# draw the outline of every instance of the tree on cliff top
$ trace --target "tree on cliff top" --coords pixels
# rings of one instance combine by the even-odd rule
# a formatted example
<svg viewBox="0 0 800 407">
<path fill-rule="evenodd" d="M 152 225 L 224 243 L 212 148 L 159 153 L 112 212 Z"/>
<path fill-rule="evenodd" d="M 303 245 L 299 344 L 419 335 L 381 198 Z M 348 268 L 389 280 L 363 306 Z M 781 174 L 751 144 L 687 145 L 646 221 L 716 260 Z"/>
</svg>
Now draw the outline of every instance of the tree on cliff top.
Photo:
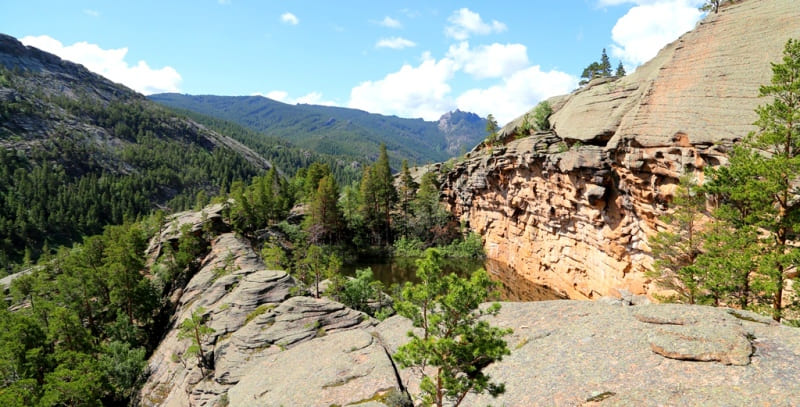
<svg viewBox="0 0 800 407">
<path fill-rule="evenodd" d="M 739 228 L 753 228 L 758 230 L 758 237 L 750 245 L 757 245 L 760 256 L 755 275 L 759 284 L 755 289 L 771 301 L 773 318 L 779 321 L 783 314 L 785 295 L 784 291 L 790 271 L 800 262 L 800 249 L 790 242 L 797 240 L 800 227 L 800 193 L 796 183 L 800 175 L 800 40 L 790 40 L 786 43 L 782 63 L 772 63 L 773 76 L 770 84 L 760 87 L 760 96 L 773 98 L 771 103 L 756 108 L 759 118 L 755 123 L 759 130 L 750 134 L 732 153 L 729 166 L 709 170 L 710 180 L 707 189 L 716 196 L 721 205 L 715 216 Z"/>
<path fill-rule="evenodd" d="M 495 397 L 504 392 L 504 384 L 491 382 L 491 378 L 483 372 L 485 367 L 511 353 L 503 336 L 510 334 L 511 330 L 491 326 L 483 317 L 496 315 L 500 308 L 499 303 L 481 309 L 480 304 L 486 300 L 493 283 L 485 271 L 479 270 L 468 279 L 459 277 L 454 274 L 445 275 L 441 267 L 443 260 L 439 250 L 427 249 L 423 258 L 417 261 L 419 284 L 406 283 L 402 293 L 402 299 L 395 304 L 398 313 L 412 320 L 413 325 L 422 330 L 422 336 L 409 332 L 410 342 L 400 347 L 394 357 L 402 367 L 417 367 L 422 375 L 420 400 L 424 406 L 443 406 L 446 400 L 458 407 L 468 393 L 488 393 Z M 431 368 L 434 373 L 430 376 L 426 374 L 426 368 Z"/>
</svg>

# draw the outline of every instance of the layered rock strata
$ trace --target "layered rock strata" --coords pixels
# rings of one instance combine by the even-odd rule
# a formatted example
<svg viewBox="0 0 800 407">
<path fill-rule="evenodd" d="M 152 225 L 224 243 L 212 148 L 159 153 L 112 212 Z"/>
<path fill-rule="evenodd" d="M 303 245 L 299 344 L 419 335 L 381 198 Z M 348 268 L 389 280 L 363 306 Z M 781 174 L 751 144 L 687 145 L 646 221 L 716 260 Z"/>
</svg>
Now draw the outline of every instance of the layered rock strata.
<svg viewBox="0 0 800 407">
<path fill-rule="evenodd" d="M 553 130 L 514 141 L 503 146 L 476 150 L 446 175 L 443 187 L 444 199 L 454 213 L 483 236 L 488 257 L 508 264 L 525 277 L 576 299 L 597 298 L 618 287 L 638 294 L 651 294 L 654 289 L 644 274 L 652 261 L 646 238 L 665 226 L 657 219 L 664 214 L 680 174 L 693 173 L 702 178 L 703 167 L 724 164 L 731 145 L 754 130 L 755 107 L 766 102 L 758 97 L 758 87 L 771 81 L 770 61 L 779 61 L 787 39 L 800 37 L 800 3 L 792 0 L 746 0 L 728 5 L 699 23 L 697 27 L 660 51 L 656 57 L 624 78 L 595 80 L 576 92 L 550 100 L 555 112 L 550 119 Z M 516 138 L 522 118 L 507 125 L 501 132 L 506 139 Z"/>
<path fill-rule="evenodd" d="M 201 268 L 175 296 L 176 307 L 169 330 L 149 360 L 146 380 L 136 404 L 150 406 L 316 406 L 347 405 L 369 407 L 396 404 L 404 391 L 419 394 L 419 369 L 399 369 L 390 356 L 409 339 L 411 321 L 397 315 L 380 322 L 331 300 L 291 295 L 299 290 L 291 276 L 282 271 L 266 269 L 247 241 L 225 231 L 210 241 L 211 250 L 202 257 Z M 619 289 L 618 298 L 606 297 L 597 302 L 575 301 L 551 301 L 502 304 L 501 313 L 489 322 L 514 331 L 507 339 L 511 355 L 487 368 L 494 379 L 505 383 L 507 392 L 498 399 L 471 396 L 463 405 L 553 406 L 598 405 L 787 405 L 800 397 L 796 379 L 800 374 L 800 332 L 750 312 L 682 305 L 648 305 L 645 299 Z M 202 373 L 195 358 L 184 355 L 192 340 L 178 338 L 179 324 L 202 306 L 213 333 L 202 342 L 209 363 Z M 178 237 L 172 229 L 188 223 L 190 230 L 207 230 L 210 223 L 225 229 L 214 206 L 201 213 L 178 213 L 151 246 L 151 255 L 158 256 L 160 247 Z"/>
</svg>

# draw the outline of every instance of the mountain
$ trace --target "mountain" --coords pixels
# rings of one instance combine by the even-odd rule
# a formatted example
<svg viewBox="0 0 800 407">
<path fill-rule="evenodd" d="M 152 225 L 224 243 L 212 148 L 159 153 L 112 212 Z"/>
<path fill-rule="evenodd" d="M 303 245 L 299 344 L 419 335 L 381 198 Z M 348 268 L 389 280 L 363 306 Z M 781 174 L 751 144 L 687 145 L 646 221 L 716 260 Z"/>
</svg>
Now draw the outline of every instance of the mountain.
<svg viewBox="0 0 800 407">
<path fill-rule="evenodd" d="M 519 118 L 501 130 L 501 136 L 513 142 L 469 154 L 469 158 L 453 166 L 443 186 L 446 201 L 461 220 L 483 236 L 488 256 L 502 261 L 533 282 L 551 287 L 575 299 L 595 298 L 625 289 L 637 294 L 657 294 L 658 287 L 646 275 L 654 259 L 646 240 L 665 226 L 658 218 L 666 213 L 680 175 L 692 174 L 702 181 L 704 168 L 725 164 L 732 145 L 755 129 L 756 107 L 770 102 L 759 96 L 759 86 L 769 84 L 772 74 L 770 62 L 780 62 L 787 39 L 800 37 L 800 2 L 793 0 L 749 0 L 724 3 L 719 13 L 711 13 L 693 29 L 662 49 L 655 57 L 627 77 L 597 79 L 574 93 L 549 100 L 554 112 L 549 120 L 553 131 L 518 139 L 524 118 Z"/>
<path fill-rule="evenodd" d="M 443 161 L 464 151 L 468 151 L 485 138 L 485 120 L 474 114 L 457 110 L 446 114 L 437 122 L 430 122 L 419 119 L 407 119 L 370 113 L 356 109 L 302 104 L 290 105 L 259 96 L 236 96 L 186 95 L 170 93 L 151 95 L 150 99 L 170 107 L 187 110 L 234 122 L 266 135 L 288 140 L 297 146 L 321 153 L 349 156 L 358 159 L 366 157 L 371 161 L 377 158 L 380 144 L 385 142 L 394 166 L 404 159 L 413 164 Z"/>
<path fill-rule="evenodd" d="M 271 166 L 269 162 L 240 142 L 211 130 L 183 116 L 178 115 L 123 86 L 92 73 L 83 67 L 34 48 L 25 46 L 11 36 L 0 35 L 0 269 L 26 255 L 36 258 L 42 251 L 43 245 L 54 246 L 79 241 L 82 236 L 99 233 L 104 225 L 121 223 L 158 208 L 178 210 L 194 204 L 196 194 L 202 191 L 208 196 L 216 194 L 220 188 L 237 180 L 246 180 Z"/>
</svg>

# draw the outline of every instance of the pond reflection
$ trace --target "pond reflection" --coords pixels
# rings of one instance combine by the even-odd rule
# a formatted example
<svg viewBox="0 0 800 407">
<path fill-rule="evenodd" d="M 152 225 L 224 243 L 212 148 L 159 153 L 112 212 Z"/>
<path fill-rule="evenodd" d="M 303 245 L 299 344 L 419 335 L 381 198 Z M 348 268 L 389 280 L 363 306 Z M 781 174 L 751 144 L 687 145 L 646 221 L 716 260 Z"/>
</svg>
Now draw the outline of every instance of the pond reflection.
<svg viewBox="0 0 800 407">
<path fill-rule="evenodd" d="M 565 298 L 548 287 L 533 283 L 523 278 L 507 265 L 494 260 L 481 261 L 457 259 L 448 259 L 445 268 L 445 272 L 454 272 L 459 275 L 465 276 L 480 268 L 486 269 L 492 279 L 499 283 L 495 299 L 503 301 L 539 301 L 561 299 Z M 398 258 L 388 259 L 376 259 L 343 266 L 343 274 L 354 277 L 356 270 L 370 267 L 375 278 L 383 283 L 387 288 L 393 284 L 403 284 L 407 282 L 417 282 L 415 258 Z"/>
</svg>

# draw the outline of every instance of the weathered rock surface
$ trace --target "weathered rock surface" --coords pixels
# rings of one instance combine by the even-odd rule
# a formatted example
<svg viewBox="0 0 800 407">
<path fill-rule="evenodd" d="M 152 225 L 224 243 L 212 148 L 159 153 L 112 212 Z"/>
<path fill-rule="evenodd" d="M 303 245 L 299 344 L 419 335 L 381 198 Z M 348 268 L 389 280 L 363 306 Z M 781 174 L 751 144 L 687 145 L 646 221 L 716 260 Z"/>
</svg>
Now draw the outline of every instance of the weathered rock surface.
<svg viewBox="0 0 800 407">
<path fill-rule="evenodd" d="M 236 394 L 245 394 L 260 405 L 318 405 L 313 400 L 331 400 L 342 405 L 380 395 L 399 387 L 391 360 L 383 349 L 367 331 L 378 322 L 335 301 L 290 295 L 290 290 L 297 287 L 294 279 L 283 271 L 267 269 L 248 242 L 232 233 L 223 232 L 210 242 L 211 250 L 202 260 L 200 269 L 185 286 L 173 295 L 176 310 L 171 320 L 171 327 L 150 359 L 148 367 L 149 377 L 139 395 L 139 404 L 179 406 L 222 404 L 229 389 L 245 379 Z M 199 212 L 185 212 L 171 216 L 161 233 L 154 238 L 149 247 L 150 265 L 161 254 L 163 245 L 172 244 L 178 238 L 183 225 L 188 225 L 189 231 L 200 234 L 204 230 L 228 230 L 221 217 L 221 205 L 212 205 Z M 205 308 L 206 324 L 215 330 L 203 344 L 203 349 L 213 367 L 206 368 L 204 377 L 195 357 L 183 357 L 191 341 L 178 339 L 178 325 L 200 307 Z M 317 372 L 320 381 L 318 389 L 292 386 L 290 378 L 295 381 L 304 374 L 296 360 L 306 360 L 307 371 L 322 367 L 316 362 L 325 361 L 327 370 Z M 274 392 L 267 395 L 263 389 L 251 395 L 252 383 L 263 378 L 262 365 L 270 366 L 277 360 L 277 365 L 268 368 L 274 380 L 269 382 Z M 277 393 L 296 398 L 302 397 L 306 404 L 283 402 L 271 403 Z M 298 352 L 293 349 L 313 340 L 314 345 Z M 324 398 L 310 399 L 315 393 Z"/>
<path fill-rule="evenodd" d="M 374 407 L 386 404 L 391 396 L 407 390 L 418 395 L 420 378 L 418 369 L 399 369 L 390 357 L 408 338 L 411 322 L 398 315 L 379 322 L 331 300 L 289 295 L 296 283 L 283 271 L 267 270 L 248 243 L 230 232 L 215 236 L 199 270 L 176 296 L 176 310 L 171 327 L 148 362 L 149 375 L 136 401 L 145 406 L 310 406 L 353 405 Z M 619 289 L 602 301 L 552 301 L 502 304 L 501 312 L 491 323 L 515 331 L 507 339 L 512 354 L 488 368 L 490 375 L 506 384 L 506 393 L 497 399 L 472 395 L 463 405 L 550 406 L 603 405 L 758 405 L 789 406 L 800 397 L 795 378 L 800 377 L 800 330 L 778 325 L 769 319 L 744 311 L 684 305 L 646 305 L 646 298 Z M 178 340 L 178 325 L 200 307 L 205 307 L 208 325 L 216 331 L 202 344 L 210 363 L 203 376 L 195 358 L 182 357 L 191 340 Z M 199 229 L 210 217 L 185 213 L 175 220 Z M 156 237 L 163 242 L 176 237 L 166 232 Z"/>
<path fill-rule="evenodd" d="M 247 366 L 248 374 L 229 390 L 230 405 L 239 406 L 253 405 L 266 406 L 311 406 L 356 405 L 375 399 L 397 387 L 397 381 L 393 365 L 378 340 L 365 330 L 351 330 L 325 336 L 299 345 L 286 351 L 275 353 L 260 362 Z"/>
<path fill-rule="evenodd" d="M 636 294 L 650 294 L 654 289 L 644 275 L 652 260 L 646 238 L 664 226 L 657 219 L 663 214 L 680 175 L 691 171 L 701 178 L 703 167 L 724 164 L 731 144 L 754 129 L 755 107 L 766 102 L 758 97 L 758 87 L 771 79 L 770 61 L 779 61 L 787 39 L 800 37 L 800 2 L 792 0 L 748 0 L 736 2 L 707 17 L 696 28 L 664 48 L 655 58 L 631 74 L 617 80 L 601 79 L 572 94 L 550 100 L 555 112 L 550 119 L 554 132 L 537 134 L 499 147 L 475 151 L 446 175 L 442 194 L 453 212 L 483 236 L 488 257 L 507 263 L 528 279 L 577 299 L 596 298 L 609 295 L 612 289 L 624 289 Z M 510 139 L 522 121 L 521 117 L 501 130 Z"/>
<path fill-rule="evenodd" d="M 496 399 L 486 396 L 468 398 L 465 405 L 552 406 L 606 405 L 611 406 L 679 406 L 700 405 L 751 406 L 755 405 L 792 406 L 800 399 L 800 388 L 795 381 L 800 369 L 800 330 L 780 325 L 753 313 L 710 307 L 662 304 L 630 307 L 583 301 L 549 301 L 530 303 L 504 303 L 493 324 L 514 329 L 514 333 L 506 339 L 512 354 L 487 369 L 494 379 L 505 383 L 507 392 Z M 653 345 L 662 344 L 672 350 L 666 356 Z M 676 328 L 686 328 L 688 335 L 676 335 Z"/>
</svg>

